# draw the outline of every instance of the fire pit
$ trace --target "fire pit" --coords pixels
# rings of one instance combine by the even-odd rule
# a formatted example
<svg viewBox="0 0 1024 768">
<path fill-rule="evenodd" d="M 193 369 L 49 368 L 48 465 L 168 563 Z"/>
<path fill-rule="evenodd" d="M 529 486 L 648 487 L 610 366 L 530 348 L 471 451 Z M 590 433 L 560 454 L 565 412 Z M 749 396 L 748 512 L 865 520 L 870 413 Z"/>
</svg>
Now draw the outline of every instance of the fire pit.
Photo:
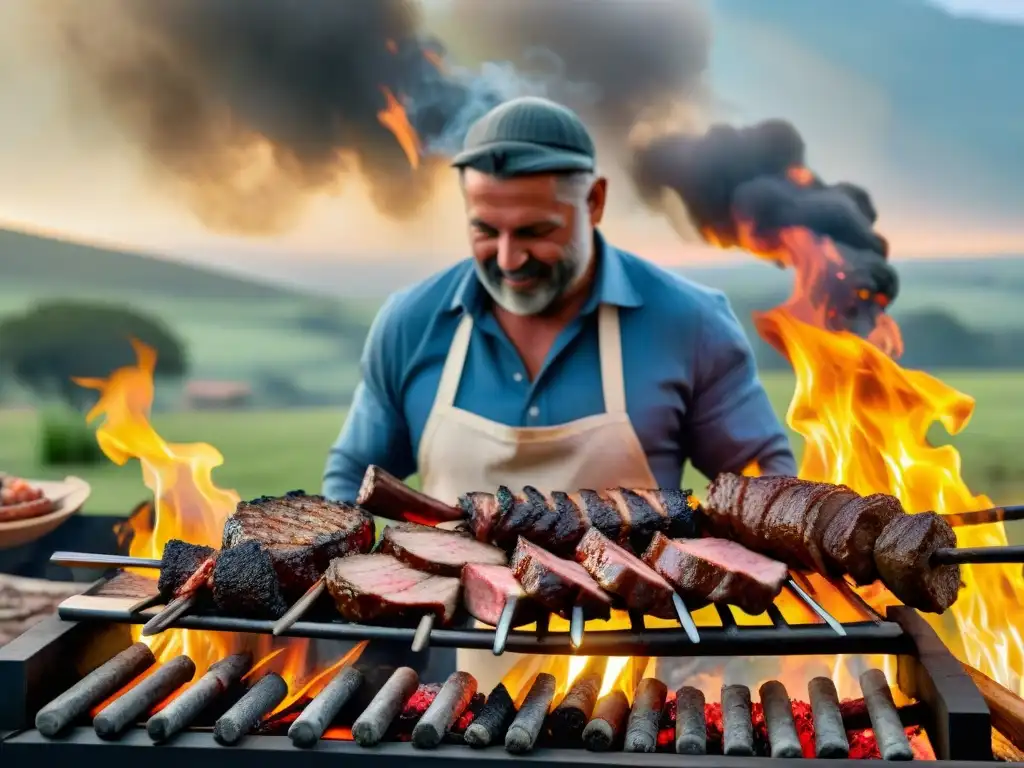
<svg viewBox="0 0 1024 768">
<path fill-rule="evenodd" d="M 842 631 L 837 631 L 812 611 L 775 610 L 766 626 L 743 626 L 726 606 L 693 614 L 701 642 L 695 647 L 680 626 L 589 628 L 574 657 L 567 628 L 553 619 L 536 630 L 509 633 L 507 648 L 527 655 L 494 691 L 477 690 L 476 681 L 463 672 L 445 680 L 421 680 L 402 666 L 414 629 L 352 625 L 314 612 L 269 650 L 271 623 L 202 615 L 185 616 L 159 639 L 179 652 L 155 655 L 132 635 L 154 613 L 153 581 L 122 572 L 63 602 L 58 612 L 0 651 L 0 729 L 7 734 L 0 750 L 5 767 L 83 758 L 86 748 L 113 765 L 143 760 L 156 765 L 189 762 L 221 766 L 335 760 L 517 760 L 524 751 L 541 764 L 728 764 L 848 755 L 852 758 L 935 759 L 957 766 L 992 761 L 991 714 L 978 687 L 917 612 L 895 605 L 881 617 L 852 591 L 823 580 L 803 583 Z M 844 653 L 895 656 L 896 704 L 881 669 L 869 668 L 860 681 L 865 697 L 840 703 L 828 678 L 761 685 L 755 704 L 746 686 L 726 685 L 715 697 L 688 686 L 674 692 L 648 673 L 648 657 L 696 654 L 707 656 L 800 656 Z M 300 680 L 291 663 L 307 650 L 305 636 L 363 641 L 343 659 Z M 491 648 L 494 631 L 435 629 L 429 639 L 435 646 Z"/>
</svg>

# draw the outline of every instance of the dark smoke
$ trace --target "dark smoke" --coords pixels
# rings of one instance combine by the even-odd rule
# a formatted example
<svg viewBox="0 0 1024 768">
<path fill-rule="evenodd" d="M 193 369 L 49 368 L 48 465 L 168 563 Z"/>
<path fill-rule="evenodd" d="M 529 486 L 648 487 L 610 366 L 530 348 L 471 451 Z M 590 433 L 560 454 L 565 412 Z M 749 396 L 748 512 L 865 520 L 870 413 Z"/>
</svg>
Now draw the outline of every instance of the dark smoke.
<svg viewBox="0 0 1024 768">
<path fill-rule="evenodd" d="M 816 298 L 829 303 L 829 330 L 848 330 L 867 337 L 876 327 L 880 316 L 898 294 L 898 275 L 888 261 L 888 243 L 873 228 L 878 215 L 867 191 L 850 183 L 826 184 L 806 168 L 804 140 L 790 123 L 774 119 L 743 129 L 719 124 L 700 137 L 676 135 L 660 137 L 636 153 L 633 173 L 642 193 L 654 200 L 657 192 L 666 187 L 678 193 L 695 227 L 710 241 L 724 247 L 749 246 L 741 226 L 753 226 L 753 238 L 767 252 L 782 247 L 781 234 L 789 228 L 802 228 L 834 243 L 841 259 L 812 266 L 824 269 L 817 277 Z M 809 269 L 811 265 L 794 263 L 796 270 Z"/>
<path fill-rule="evenodd" d="M 456 2 L 457 26 L 484 63 L 473 73 L 444 59 L 445 46 L 428 35 L 418 3 L 406 0 L 39 0 L 60 23 L 62 50 L 77 93 L 99 96 L 99 105 L 140 149 L 160 180 L 184 197 L 209 228 L 263 233 L 281 230 L 293 224 L 310 194 L 333 191 L 353 175 L 366 184 L 378 209 L 397 219 L 415 213 L 431 193 L 436 172 L 459 145 L 471 122 L 500 101 L 522 94 L 544 95 L 590 109 L 618 127 L 627 127 L 645 104 L 689 94 L 706 60 L 706 28 L 691 2 L 656 0 L 471 0 Z M 420 139 L 419 166 L 414 169 L 393 133 L 380 124 L 379 113 L 387 105 L 385 89 L 399 99 Z M 525 68 L 520 72 L 503 60 L 518 60 Z"/>
</svg>

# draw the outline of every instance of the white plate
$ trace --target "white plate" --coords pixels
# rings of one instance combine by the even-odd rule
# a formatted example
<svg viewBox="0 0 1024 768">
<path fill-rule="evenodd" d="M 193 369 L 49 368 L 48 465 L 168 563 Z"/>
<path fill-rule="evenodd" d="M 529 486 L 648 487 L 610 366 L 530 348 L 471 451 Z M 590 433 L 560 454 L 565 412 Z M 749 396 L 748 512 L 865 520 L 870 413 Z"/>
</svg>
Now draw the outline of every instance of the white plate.
<svg viewBox="0 0 1024 768">
<path fill-rule="evenodd" d="M 49 481 L 26 479 L 28 484 L 42 491 L 46 497 L 56 502 L 56 508 L 47 514 L 28 519 L 5 522 L 0 522 L 0 549 L 9 549 L 32 542 L 53 531 L 72 515 L 81 509 L 91 492 L 90 484 L 79 478 L 70 476 L 61 481 Z"/>
</svg>

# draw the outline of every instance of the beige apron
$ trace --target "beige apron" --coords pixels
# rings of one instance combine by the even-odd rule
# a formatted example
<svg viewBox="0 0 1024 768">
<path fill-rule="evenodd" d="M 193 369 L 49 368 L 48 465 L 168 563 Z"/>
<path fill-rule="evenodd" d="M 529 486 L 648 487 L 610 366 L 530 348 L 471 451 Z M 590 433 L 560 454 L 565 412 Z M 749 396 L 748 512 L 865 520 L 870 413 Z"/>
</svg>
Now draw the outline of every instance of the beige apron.
<svg viewBox="0 0 1024 768">
<path fill-rule="evenodd" d="M 421 440 L 418 463 L 424 493 L 453 505 L 459 496 L 470 491 L 491 491 L 504 484 L 517 490 L 529 484 L 544 492 L 585 488 L 601 489 L 615 486 L 651 488 L 658 487 L 641 444 L 629 420 L 626 409 L 618 309 L 612 305 L 601 305 L 598 311 L 600 363 L 605 412 L 553 427 L 517 428 L 493 422 L 454 406 L 472 334 L 472 316 L 464 315 L 456 331 L 442 373 L 436 398 Z M 521 656 L 508 653 L 496 658 L 490 651 L 457 651 L 458 668 L 476 676 L 482 691 L 490 691 Z"/>
</svg>

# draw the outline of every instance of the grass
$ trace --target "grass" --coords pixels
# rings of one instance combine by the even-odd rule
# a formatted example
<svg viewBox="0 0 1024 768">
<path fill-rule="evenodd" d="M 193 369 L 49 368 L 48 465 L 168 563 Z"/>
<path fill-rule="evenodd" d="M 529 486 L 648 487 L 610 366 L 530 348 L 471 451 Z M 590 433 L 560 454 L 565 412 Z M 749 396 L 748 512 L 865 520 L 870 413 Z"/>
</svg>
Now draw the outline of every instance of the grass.
<svg viewBox="0 0 1024 768">
<path fill-rule="evenodd" d="M 297 489 L 318 490 L 326 453 L 342 425 L 344 410 L 340 409 L 300 409 L 276 411 L 196 412 L 158 414 L 153 421 L 158 432 L 168 442 L 207 442 L 220 449 L 225 463 L 213 473 L 217 485 L 236 490 L 245 498 Z M 964 432 L 950 441 L 962 452 L 965 478 L 976 492 L 985 492 L 999 503 L 1024 502 L 1024 466 L 1019 459 L 1020 434 L 1024 434 L 1024 410 L 1017 406 L 1017 395 L 1024 386 L 1024 371 L 981 375 L 951 372 L 940 378 L 977 398 L 975 417 Z M 86 511 L 99 514 L 126 513 L 147 495 L 137 462 L 120 467 L 109 464 L 61 469 L 59 474 L 77 474 L 90 482 L 94 490 Z M 31 477 L 54 476 L 38 465 L 38 415 L 31 411 L 0 411 L 0 470 Z M 773 374 L 765 377 L 766 388 L 779 413 L 784 414 L 792 392 L 792 376 Z M 686 476 L 687 484 L 701 489 L 705 481 L 690 470 Z M 939 428 L 932 439 L 936 442 L 947 442 Z M 798 451 L 803 442 L 798 436 L 793 442 Z"/>
</svg>

